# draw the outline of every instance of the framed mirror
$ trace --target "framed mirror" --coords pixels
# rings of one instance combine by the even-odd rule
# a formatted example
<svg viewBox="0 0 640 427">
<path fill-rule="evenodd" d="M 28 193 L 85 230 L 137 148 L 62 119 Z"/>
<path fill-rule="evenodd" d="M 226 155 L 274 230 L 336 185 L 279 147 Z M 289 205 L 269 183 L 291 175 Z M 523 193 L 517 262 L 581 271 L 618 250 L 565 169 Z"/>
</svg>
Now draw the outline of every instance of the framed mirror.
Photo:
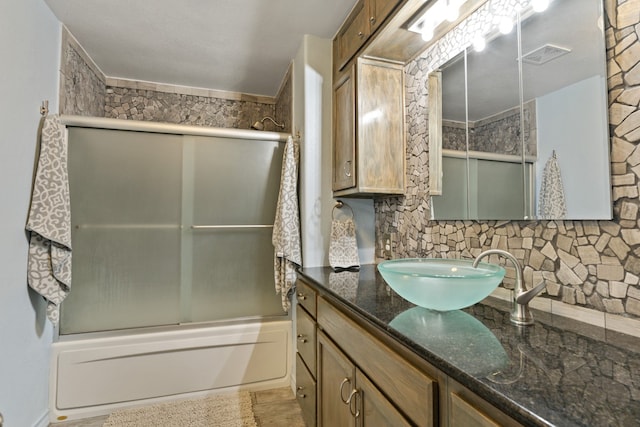
<svg viewBox="0 0 640 427">
<path fill-rule="evenodd" d="M 553 0 L 544 12 L 535 12 L 530 7 L 519 12 L 494 10 L 494 22 L 501 24 L 514 16 L 512 31 L 503 33 L 494 27 L 487 36 L 486 46 L 480 51 L 469 47 L 437 70 L 442 84 L 440 124 L 429 122 L 429 128 L 440 127 L 442 194 L 432 196 L 432 219 L 514 220 L 531 219 L 610 219 L 612 214 L 610 175 L 606 74 L 606 54 L 603 25 L 603 6 L 601 0 Z M 430 115 L 433 102 L 430 98 Z"/>
</svg>

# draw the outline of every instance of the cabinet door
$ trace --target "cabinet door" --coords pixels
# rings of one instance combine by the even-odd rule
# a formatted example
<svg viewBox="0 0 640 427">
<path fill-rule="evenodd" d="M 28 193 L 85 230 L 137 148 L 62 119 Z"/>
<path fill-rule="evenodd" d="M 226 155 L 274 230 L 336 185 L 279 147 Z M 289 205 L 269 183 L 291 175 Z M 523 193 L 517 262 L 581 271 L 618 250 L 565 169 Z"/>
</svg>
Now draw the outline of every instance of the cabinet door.
<svg viewBox="0 0 640 427">
<path fill-rule="evenodd" d="M 451 409 L 450 410 L 450 421 L 451 425 L 456 426 L 481 427 L 499 427 L 499 424 L 496 423 L 482 412 L 464 400 L 453 392 L 450 396 Z"/>
<path fill-rule="evenodd" d="M 358 156 L 357 184 L 360 191 L 393 194 L 404 193 L 405 158 L 406 154 L 404 144 L 404 122 L 403 69 L 395 64 L 358 58 L 357 81 L 357 158 Z"/>
<path fill-rule="evenodd" d="M 337 61 L 338 69 L 342 69 L 350 59 L 361 47 L 370 35 L 369 20 L 370 17 L 368 3 L 366 0 L 361 0 L 354 8 L 351 14 L 347 19 L 337 37 L 337 45 L 338 53 L 336 57 Z"/>
<path fill-rule="evenodd" d="M 399 0 L 369 0 L 369 13 L 370 31 L 372 34 L 375 30 L 384 20 L 390 13 L 397 4 L 398 4 Z"/>
<path fill-rule="evenodd" d="M 323 333 L 318 333 L 318 360 L 317 364 L 318 370 L 317 392 L 318 402 L 318 426 L 331 427 L 354 427 L 356 419 L 352 414 L 349 406 L 346 402 L 351 396 L 355 388 L 355 367 L 337 347 Z"/>
<path fill-rule="evenodd" d="M 355 66 L 351 66 L 345 74 L 336 84 L 334 88 L 334 130 L 333 153 L 333 176 L 332 185 L 333 191 L 336 191 L 355 187 L 356 183 L 355 162 L 355 122 L 356 118 L 355 93 L 355 85 L 354 80 Z"/>
<path fill-rule="evenodd" d="M 409 426 L 411 425 L 404 417 L 384 396 L 370 380 L 358 369 L 356 369 L 356 382 L 358 393 L 355 398 L 358 412 L 356 418 L 358 427 L 386 427 L 391 426 L 396 427 Z"/>
</svg>

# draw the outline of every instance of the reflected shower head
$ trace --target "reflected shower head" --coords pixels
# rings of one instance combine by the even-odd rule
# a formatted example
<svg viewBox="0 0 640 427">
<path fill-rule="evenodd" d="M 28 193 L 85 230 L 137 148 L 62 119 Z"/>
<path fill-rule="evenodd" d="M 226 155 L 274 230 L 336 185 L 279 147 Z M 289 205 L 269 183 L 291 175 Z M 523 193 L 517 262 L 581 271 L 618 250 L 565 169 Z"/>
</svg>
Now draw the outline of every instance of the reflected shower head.
<svg viewBox="0 0 640 427">
<path fill-rule="evenodd" d="M 260 131 L 264 130 L 264 121 L 268 119 L 274 123 L 274 125 L 283 129 L 284 129 L 284 124 L 280 124 L 276 122 L 273 118 L 267 116 L 260 120 L 255 122 L 251 127 L 252 128 L 256 130 L 260 130 Z"/>
</svg>

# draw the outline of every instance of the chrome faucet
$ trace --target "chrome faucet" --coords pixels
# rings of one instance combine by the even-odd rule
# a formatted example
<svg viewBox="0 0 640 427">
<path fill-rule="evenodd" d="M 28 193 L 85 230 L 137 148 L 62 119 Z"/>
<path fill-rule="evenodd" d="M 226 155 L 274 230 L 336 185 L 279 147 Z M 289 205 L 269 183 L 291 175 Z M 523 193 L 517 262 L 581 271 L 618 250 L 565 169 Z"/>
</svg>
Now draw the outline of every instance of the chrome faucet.
<svg viewBox="0 0 640 427">
<path fill-rule="evenodd" d="M 544 280 L 533 288 L 527 291 L 522 275 L 522 269 L 517 259 L 510 253 L 506 251 L 497 249 L 490 249 L 483 252 L 477 256 L 473 263 L 474 268 L 477 266 L 481 259 L 488 255 L 494 254 L 499 255 L 511 261 L 514 265 L 516 272 L 516 280 L 513 297 L 511 314 L 510 315 L 510 321 L 515 324 L 521 326 L 529 325 L 533 324 L 533 317 L 529 309 L 528 304 L 534 297 L 546 288 L 546 284 Z"/>
</svg>

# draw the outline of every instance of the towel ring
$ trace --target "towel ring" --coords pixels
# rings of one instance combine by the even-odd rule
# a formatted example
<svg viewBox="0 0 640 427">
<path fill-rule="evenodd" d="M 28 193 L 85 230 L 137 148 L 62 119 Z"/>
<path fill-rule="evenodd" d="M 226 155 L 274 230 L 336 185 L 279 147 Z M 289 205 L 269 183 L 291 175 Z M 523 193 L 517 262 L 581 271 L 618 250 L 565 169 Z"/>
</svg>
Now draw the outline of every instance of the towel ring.
<svg viewBox="0 0 640 427">
<path fill-rule="evenodd" d="M 354 213 L 351 207 L 347 204 L 340 200 L 338 200 L 332 210 L 332 219 L 335 220 L 335 216 L 334 216 L 336 208 L 340 209 L 343 207 L 347 207 L 351 213 L 351 217 L 353 220 L 354 216 Z"/>
</svg>

